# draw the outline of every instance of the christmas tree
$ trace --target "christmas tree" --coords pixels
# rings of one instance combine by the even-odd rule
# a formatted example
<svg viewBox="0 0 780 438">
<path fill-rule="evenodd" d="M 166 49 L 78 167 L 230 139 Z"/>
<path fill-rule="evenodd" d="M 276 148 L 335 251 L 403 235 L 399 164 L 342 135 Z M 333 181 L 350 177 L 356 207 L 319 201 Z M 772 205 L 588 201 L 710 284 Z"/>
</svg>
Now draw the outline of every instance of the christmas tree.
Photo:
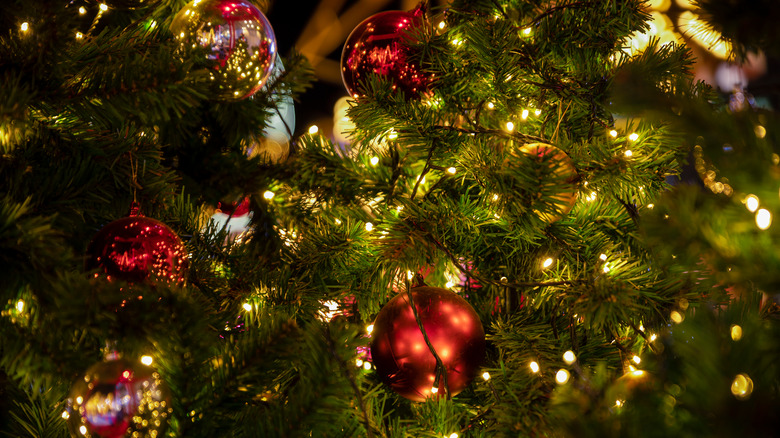
<svg viewBox="0 0 780 438">
<path fill-rule="evenodd" d="M 269 6 L 242 0 L 117 0 L 106 5 L 89 1 L 13 0 L 0 13 L 0 197 L 0 432 L 12 437 L 121 436 L 241 437 L 352 436 L 385 437 L 608 436 L 773 436 L 778 428 L 779 336 L 775 296 L 780 266 L 772 217 L 780 208 L 777 141 L 780 124 L 772 110 L 754 108 L 745 89 L 726 100 L 691 75 L 691 55 L 685 46 L 649 37 L 641 48 L 632 42 L 648 32 L 650 16 L 644 1 L 455 0 L 441 11 L 427 6 L 369 16 L 346 40 L 341 71 L 352 99 L 347 115 L 355 125 L 347 148 L 313 132 L 291 138 L 287 150 L 273 143 L 271 132 L 293 132 L 289 103 L 313 83 L 305 58 L 295 53 L 278 55 L 273 30 L 262 12 Z M 733 43 L 737 54 L 775 47 L 777 37 L 730 24 L 729 2 L 702 1 L 703 15 Z M 674 183 L 687 163 L 697 170 L 704 184 Z M 760 11 L 739 16 L 749 22 L 773 19 Z"/>
</svg>

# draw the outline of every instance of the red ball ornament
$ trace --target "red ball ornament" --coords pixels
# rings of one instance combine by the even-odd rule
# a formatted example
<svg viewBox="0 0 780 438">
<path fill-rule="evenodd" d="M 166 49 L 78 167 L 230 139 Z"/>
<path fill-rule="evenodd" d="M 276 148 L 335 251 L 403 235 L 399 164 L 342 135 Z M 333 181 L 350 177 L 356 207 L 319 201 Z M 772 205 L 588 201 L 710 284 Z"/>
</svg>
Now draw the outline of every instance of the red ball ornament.
<svg viewBox="0 0 780 438">
<path fill-rule="evenodd" d="M 446 371 L 447 386 L 452 396 L 457 395 L 470 383 L 477 373 L 485 354 L 485 335 L 479 316 L 467 301 L 449 290 L 422 285 L 411 290 L 414 303 L 427 336 L 441 360 Z M 371 355 L 378 374 L 384 382 L 400 395 L 410 400 L 420 402 L 433 395 L 432 390 L 436 376 L 436 360 L 431 352 L 417 323 L 406 293 L 400 293 L 388 302 L 379 313 L 374 323 L 371 346 Z M 436 394 L 444 395 L 447 390 L 441 377 L 438 383 Z"/>
<path fill-rule="evenodd" d="M 180 286 L 185 283 L 188 267 L 188 254 L 181 240 L 175 232 L 162 222 L 140 215 L 137 208 L 133 208 L 130 215 L 107 224 L 94 236 L 87 249 L 85 265 L 87 271 L 98 270 L 95 276 L 105 275 L 108 280 L 118 279 L 130 283 L 146 283 L 152 285 L 161 283 Z"/>
<path fill-rule="evenodd" d="M 90 437 L 113 438 L 142 436 L 147 437 L 163 437 L 172 412 L 170 398 L 167 389 L 159 374 L 152 368 L 137 362 L 120 359 L 98 362 L 88 369 L 83 377 L 77 380 L 73 386 L 68 401 L 68 426 L 73 437 Z"/>
<path fill-rule="evenodd" d="M 359 83 L 372 73 L 393 79 L 393 89 L 399 88 L 409 96 L 414 96 L 427 90 L 430 82 L 430 75 L 421 71 L 420 66 L 410 61 L 413 50 L 404 42 L 408 38 L 408 31 L 422 23 L 425 15 L 425 9 L 422 4 L 411 12 L 401 11 L 389 11 L 376 14 L 364 20 L 351 32 L 344 46 L 341 58 L 342 79 L 349 94 L 355 98 L 365 94 Z"/>
<path fill-rule="evenodd" d="M 271 74 L 276 57 L 276 42 L 273 30 L 268 20 L 256 6 L 247 0 L 194 0 L 177 13 L 171 24 L 170 29 L 175 38 L 179 41 L 183 50 L 189 50 L 199 47 L 205 51 L 206 62 L 211 69 L 209 76 L 214 86 L 215 98 L 223 100 L 235 100 L 247 98 L 260 90 Z"/>
</svg>

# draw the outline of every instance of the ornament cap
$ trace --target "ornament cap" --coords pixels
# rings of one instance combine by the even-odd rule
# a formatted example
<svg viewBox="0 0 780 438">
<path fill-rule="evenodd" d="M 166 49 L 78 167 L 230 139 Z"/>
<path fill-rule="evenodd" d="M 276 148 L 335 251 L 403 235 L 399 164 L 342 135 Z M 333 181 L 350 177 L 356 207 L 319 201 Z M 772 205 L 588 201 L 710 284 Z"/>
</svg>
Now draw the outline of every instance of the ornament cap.
<svg viewBox="0 0 780 438">
<path fill-rule="evenodd" d="M 428 285 L 424 282 L 424 278 L 423 275 L 418 272 L 414 276 L 412 282 L 412 288 L 423 287 Z"/>
<path fill-rule="evenodd" d="M 138 217 L 142 216 L 140 203 L 136 201 L 133 201 L 130 206 L 128 216 L 131 217 Z"/>
</svg>

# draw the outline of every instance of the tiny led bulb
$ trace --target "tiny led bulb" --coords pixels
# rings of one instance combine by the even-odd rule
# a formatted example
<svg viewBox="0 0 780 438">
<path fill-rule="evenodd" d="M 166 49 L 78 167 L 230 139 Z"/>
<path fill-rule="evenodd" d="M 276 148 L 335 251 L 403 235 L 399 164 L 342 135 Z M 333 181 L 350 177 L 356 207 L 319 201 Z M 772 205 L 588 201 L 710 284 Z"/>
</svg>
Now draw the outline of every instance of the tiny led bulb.
<svg viewBox="0 0 780 438">
<path fill-rule="evenodd" d="M 362 359 L 358 358 L 357 358 L 355 362 L 357 367 L 362 367 L 364 362 Z"/>
<path fill-rule="evenodd" d="M 104 3 L 101 3 L 99 6 L 100 10 L 105 12 L 106 11 L 108 10 L 108 6 Z"/>
<path fill-rule="evenodd" d="M 458 433 L 452 432 L 454 433 L 450 434 L 448 438 L 457 438 L 459 437 Z"/>
<path fill-rule="evenodd" d="M 242 306 L 245 311 L 247 311 L 247 312 L 252 310 L 252 306 L 251 304 L 247 302 L 248 303 L 243 303 L 243 305 Z"/>
<path fill-rule="evenodd" d="M 600 260 L 605 261 L 607 260 L 607 255 L 602 253 L 599 257 Z"/>
<path fill-rule="evenodd" d="M 551 258 L 546 258 L 548 259 L 544 260 L 543 265 L 542 263 L 543 268 L 547 268 L 551 266 L 553 263 L 553 259 Z"/>
<path fill-rule="evenodd" d="M 570 378 L 570 374 L 567 370 L 563 369 L 560 369 L 556 374 L 556 381 L 558 384 L 562 384 L 566 383 L 569 379 Z"/>
<path fill-rule="evenodd" d="M 86 435 L 87 434 L 87 430 L 86 426 L 83 425 L 79 427 L 79 431 L 82 435 Z"/>
<path fill-rule="evenodd" d="M 742 337 L 743 334 L 741 326 L 735 324 L 731 326 L 731 337 L 733 341 L 739 341 Z"/>
<path fill-rule="evenodd" d="M 318 126 L 316 125 L 311 125 L 308 130 L 308 133 L 312 135 L 316 134 L 319 130 Z"/>
<path fill-rule="evenodd" d="M 540 369 L 540 368 L 537 362 L 533 361 L 529 364 L 529 365 L 533 373 L 538 373 Z"/>
<path fill-rule="evenodd" d="M 745 200 L 746 209 L 747 208 L 750 212 L 754 212 L 758 209 L 759 205 L 759 200 L 756 196 L 751 194 L 750 196 L 749 194 Z"/>
<path fill-rule="evenodd" d="M 376 166 L 379 162 L 379 157 L 375 156 L 370 159 L 370 161 L 371 165 Z"/>
<path fill-rule="evenodd" d="M 264 199 L 271 200 L 275 195 L 275 193 L 271 191 L 265 191 L 263 194 Z"/>
<path fill-rule="evenodd" d="M 626 150 L 625 152 L 625 156 L 627 157 L 631 157 L 633 154 L 634 153 L 630 150 Z"/>
<path fill-rule="evenodd" d="M 367 370 L 371 370 L 372 366 L 373 365 L 369 362 L 364 362 L 363 365 L 364 370 L 369 371 Z"/>
<path fill-rule="evenodd" d="M 629 140 L 633 141 L 637 141 L 639 139 L 639 135 L 637 133 L 633 133 L 628 136 Z"/>
<path fill-rule="evenodd" d="M 69 412 L 66 410 L 62 412 L 61 417 L 66 420 L 69 419 Z"/>
<path fill-rule="evenodd" d="M 29 24 L 27 22 L 23 22 L 20 27 L 22 32 L 26 32 L 29 28 Z"/>
<path fill-rule="evenodd" d="M 637 364 L 637 365 L 641 363 L 641 358 L 639 356 L 635 355 L 632 358 L 633 362 Z"/>
<path fill-rule="evenodd" d="M 529 26 L 528 28 L 523 29 L 522 32 L 526 36 L 531 34 L 532 30 Z"/>
<path fill-rule="evenodd" d="M 447 169 L 447 173 L 454 175 L 456 172 L 457 171 L 455 167 L 450 167 Z"/>
<path fill-rule="evenodd" d="M 141 357 L 141 362 L 145 365 L 149 366 L 153 363 L 153 359 L 152 357 L 148 355 L 145 355 Z"/>
<path fill-rule="evenodd" d="M 438 28 L 440 29 L 444 29 L 446 25 L 447 24 L 443 21 L 442 21 L 438 24 Z"/>
<path fill-rule="evenodd" d="M 490 379 L 490 374 L 488 372 L 484 372 L 482 375 L 482 378 L 486 381 Z"/>
<path fill-rule="evenodd" d="M 614 138 L 617 137 L 618 133 L 616 130 L 610 130 L 609 133 L 610 136 Z"/>
<path fill-rule="evenodd" d="M 438 388 L 436 387 L 432 387 L 431 389 L 431 393 L 435 394 L 438 393 Z"/>
<path fill-rule="evenodd" d="M 25 306 L 25 303 L 22 299 L 18 300 L 16 304 L 16 308 L 18 312 L 22 312 L 23 311 Z"/>
<path fill-rule="evenodd" d="M 566 351 L 563 355 L 563 358 L 566 363 L 570 365 L 575 362 L 576 358 L 576 355 L 572 352 L 574 351 L 568 350 L 570 351 Z"/>
<path fill-rule="evenodd" d="M 87 12 L 86 8 L 82 6 L 78 9 L 79 14 L 83 15 L 84 14 Z"/>
<path fill-rule="evenodd" d="M 771 225 L 772 220 L 771 213 L 766 209 L 759 209 L 757 213 L 755 218 L 757 226 L 762 230 L 768 229 Z"/>
<path fill-rule="evenodd" d="M 367 334 L 371 334 L 374 328 L 374 326 L 375 325 L 371 324 L 366 327 Z"/>
<path fill-rule="evenodd" d="M 523 120 L 527 119 L 529 115 L 529 111 L 527 109 L 523 109 L 525 110 L 522 110 L 521 117 Z"/>
<path fill-rule="evenodd" d="M 512 131 L 514 130 L 514 123 L 510 121 L 506 123 L 506 130 L 511 132 Z"/>
<path fill-rule="evenodd" d="M 487 105 L 488 109 L 494 109 L 495 106 L 493 102 L 488 102 Z"/>
<path fill-rule="evenodd" d="M 374 227 L 372 223 L 371 222 L 367 222 L 365 225 L 366 232 L 367 231 L 372 231 Z"/>
</svg>

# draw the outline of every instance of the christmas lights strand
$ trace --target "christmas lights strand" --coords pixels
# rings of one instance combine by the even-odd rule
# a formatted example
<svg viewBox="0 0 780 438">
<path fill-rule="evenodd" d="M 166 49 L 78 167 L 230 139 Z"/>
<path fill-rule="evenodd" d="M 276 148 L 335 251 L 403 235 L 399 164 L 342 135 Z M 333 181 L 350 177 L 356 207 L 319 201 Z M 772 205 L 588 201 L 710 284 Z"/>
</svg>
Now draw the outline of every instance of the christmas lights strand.
<svg viewBox="0 0 780 438">
<path fill-rule="evenodd" d="M 361 419 L 367 432 L 368 438 L 373 438 L 374 434 L 368 419 L 367 409 L 361 393 L 354 380 L 350 367 L 348 367 L 346 363 L 337 353 L 335 343 L 331 335 L 329 324 L 325 324 L 325 339 L 328 345 L 328 350 L 337 362 L 355 395 L 357 399 L 360 409 Z"/>
<path fill-rule="evenodd" d="M 629 326 L 644 339 L 649 348 L 653 353 L 657 353 L 657 351 L 651 340 L 642 329 L 636 326 L 632 321 L 628 321 Z"/>
<path fill-rule="evenodd" d="M 433 388 L 438 388 L 439 379 L 442 378 L 444 384 L 447 400 L 452 399 L 447 380 L 447 371 L 440 357 L 431 342 L 424 327 L 413 300 L 412 288 L 407 279 L 406 286 L 407 290 L 406 293 L 416 321 L 418 326 L 429 349 L 436 361 L 436 375 L 433 384 Z M 421 274 L 418 273 L 414 275 L 415 287 L 425 286 L 423 278 Z"/>
<path fill-rule="evenodd" d="M 528 134 L 514 133 L 509 133 L 504 130 L 498 129 L 487 129 L 485 128 L 472 130 L 453 126 L 439 125 L 435 125 L 431 127 L 434 129 L 454 131 L 461 133 L 471 135 L 471 134 L 478 135 L 490 135 L 503 137 L 531 142 L 537 142 L 548 143 L 551 141 L 544 138 Z"/>
</svg>

